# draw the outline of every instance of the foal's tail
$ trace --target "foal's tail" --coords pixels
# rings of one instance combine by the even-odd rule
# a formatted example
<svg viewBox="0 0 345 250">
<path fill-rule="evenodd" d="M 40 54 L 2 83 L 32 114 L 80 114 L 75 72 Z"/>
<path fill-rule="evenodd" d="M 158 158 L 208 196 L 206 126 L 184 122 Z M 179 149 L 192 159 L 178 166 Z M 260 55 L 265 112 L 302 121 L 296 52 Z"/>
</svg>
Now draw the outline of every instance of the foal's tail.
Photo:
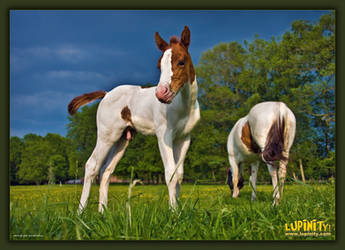
<svg viewBox="0 0 345 250">
<path fill-rule="evenodd" d="M 280 114 L 280 112 L 279 112 L 277 120 L 273 122 L 267 136 L 266 140 L 266 144 L 264 149 L 262 153 L 262 157 L 265 162 L 271 164 L 275 165 L 274 164 L 275 161 L 287 160 L 287 158 L 283 155 L 285 136 L 285 117 Z"/>
<path fill-rule="evenodd" d="M 103 98 L 106 94 L 108 92 L 104 91 L 96 91 L 90 93 L 84 94 L 80 96 L 75 97 L 69 104 L 68 107 L 68 111 L 72 116 L 78 109 L 78 108 L 97 99 Z"/>
</svg>

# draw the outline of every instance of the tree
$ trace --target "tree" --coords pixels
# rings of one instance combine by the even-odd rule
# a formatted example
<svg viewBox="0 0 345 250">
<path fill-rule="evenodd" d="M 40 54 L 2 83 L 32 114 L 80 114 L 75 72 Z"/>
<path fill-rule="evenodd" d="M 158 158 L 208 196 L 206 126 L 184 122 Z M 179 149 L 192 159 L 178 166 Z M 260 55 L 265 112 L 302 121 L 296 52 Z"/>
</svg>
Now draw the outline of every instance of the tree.
<svg viewBox="0 0 345 250">
<path fill-rule="evenodd" d="M 10 138 L 10 157 L 9 162 L 10 172 L 10 183 L 11 185 L 16 184 L 18 184 L 19 180 L 17 174 L 19 167 L 19 166 L 21 163 L 22 157 L 22 153 L 24 146 L 23 141 L 18 137 L 15 136 Z"/>
<path fill-rule="evenodd" d="M 57 154 L 50 156 L 49 161 L 49 168 L 51 168 L 52 174 L 54 181 L 52 182 L 62 182 L 66 180 L 68 176 L 68 162 L 67 162 L 65 157 L 61 155 Z"/>
<path fill-rule="evenodd" d="M 21 183 L 24 184 L 30 184 L 34 183 L 36 184 L 47 183 L 49 179 L 52 182 L 53 177 L 59 181 L 65 181 L 68 177 L 68 168 L 69 168 L 67 152 L 69 141 L 60 135 L 48 133 L 45 137 L 33 134 L 26 134 L 23 139 L 16 137 L 11 137 L 10 168 L 11 166 L 10 179 L 16 178 L 15 181 L 11 181 L 11 184 Z"/>
<path fill-rule="evenodd" d="M 21 183 L 34 183 L 38 185 L 47 179 L 48 169 L 48 164 L 47 164 L 49 156 L 50 155 L 46 153 L 49 151 L 49 146 L 44 140 L 42 136 L 38 136 L 33 134 L 29 134 L 24 137 L 24 142 L 25 146 L 23 150 L 22 157 L 22 161 L 20 165 L 19 164 L 18 175 Z"/>
</svg>

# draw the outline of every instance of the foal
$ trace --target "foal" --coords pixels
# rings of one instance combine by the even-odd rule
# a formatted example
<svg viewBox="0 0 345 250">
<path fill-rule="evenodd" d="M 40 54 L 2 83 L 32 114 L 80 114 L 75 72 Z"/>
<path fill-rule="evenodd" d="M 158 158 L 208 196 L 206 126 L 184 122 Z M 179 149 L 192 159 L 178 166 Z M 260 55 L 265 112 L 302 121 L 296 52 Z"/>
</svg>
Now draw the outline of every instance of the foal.
<svg viewBox="0 0 345 250">
<path fill-rule="evenodd" d="M 108 190 L 110 177 L 119 161 L 122 157 L 129 142 L 136 131 L 146 135 L 156 135 L 161 156 L 165 170 L 165 178 L 169 193 L 169 205 L 175 209 L 183 176 L 183 164 L 190 142 L 190 132 L 196 124 L 200 117 L 199 105 L 197 99 L 198 90 L 194 68 L 188 49 L 190 44 L 190 29 L 185 26 L 180 38 L 172 37 L 169 44 L 161 38 L 159 34 L 155 32 L 155 41 L 158 48 L 162 51 L 162 55 L 158 62 L 158 67 L 161 71 L 160 80 L 156 87 L 147 88 L 125 85 L 116 87 L 108 93 L 104 91 L 97 91 L 74 98 L 69 105 L 69 114 L 75 113 L 79 107 L 96 99 L 103 98 L 99 105 L 97 112 L 97 142 L 92 154 L 86 163 L 83 189 L 78 210 L 81 213 L 85 206 L 90 192 L 91 184 L 101 167 L 102 175 L 100 179 L 99 200 L 99 211 L 102 212 L 107 205 Z"/>
<path fill-rule="evenodd" d="M 264 102 L 256 105 L 251 109 L 248 115 L 238 120 L 232 129 L 229 135 L 227 145 L 229 160 L 231 167 L 228 171 L 228 183 L 235 199 L 239 195 L 239 191 L 243 184 L 243 179 L 241 175 L 241 167 L 243 163 L 251 163 L 251 172 L 250 181 L 253 187 L 252 194 L 252 200 L 256 200 L 256 179 L 260 160 L 262 159 L 267 165 L 272 179 L 274 204 L 279 202 L 280 196 L 277 184 L 277 172 L 278 168 L 275 164 L 275 161 L 279 161 L 279 169 L 278 173 L 280 182 L 280 187 L 281 193 L 283 192 L 284 182 L 286 174 L 286 168 L 289 156 L 289 152 L 294 140 L 296 125 L 296 120 L 294 115 L 290 109 L 283 102 Z"/>
</svg>

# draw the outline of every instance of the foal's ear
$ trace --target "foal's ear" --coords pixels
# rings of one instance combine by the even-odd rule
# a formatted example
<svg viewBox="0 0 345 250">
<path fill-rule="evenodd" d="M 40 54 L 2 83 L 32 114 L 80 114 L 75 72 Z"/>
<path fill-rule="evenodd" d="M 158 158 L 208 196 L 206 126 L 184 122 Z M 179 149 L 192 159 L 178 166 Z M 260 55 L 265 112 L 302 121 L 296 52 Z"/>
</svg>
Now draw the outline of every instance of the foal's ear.
<svg viewBox="0 0 345 250">
<path fill-rule="evenodd" d="M 188 49 L 188 48 L 190 44 L 190 31 L 188 27 L 189 26 L 185 26 L 183 31 L 181 35 L 181 41 L 184 46 Z"/>
<path fill-rule="evenodd" d="M 165 40 L 162 39 L 158 33 L 157 31 L 155 34 L 155 41 L 158 48 L 160 50 L 163 52 L 166 50 L 169 45 L 168 44 Z"/>
</svg>

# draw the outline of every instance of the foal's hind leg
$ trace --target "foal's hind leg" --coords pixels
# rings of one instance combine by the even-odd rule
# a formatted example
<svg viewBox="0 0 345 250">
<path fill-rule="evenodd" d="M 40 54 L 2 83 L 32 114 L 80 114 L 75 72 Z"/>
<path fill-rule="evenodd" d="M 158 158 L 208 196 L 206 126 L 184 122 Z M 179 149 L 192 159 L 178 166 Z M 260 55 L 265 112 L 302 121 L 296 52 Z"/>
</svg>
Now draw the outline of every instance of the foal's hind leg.
<svg viewBox="0 0 345 250">
<path fill-rule="evenodd" d="M 101 177 L 100 187 L 99 192 L 99 206 L 98 210 L 102 213 L 104 207 L 107 207 L 108 197 L 108 191 L 110 179 L 111 174 L 113 173 L 115 169 L 117 164 L 122 157 L 128 145 L 129 141 L 127 140 L 123 137 L 121 137 L 114 145 L 110 151 L 108 155 L 107 160 L 105 164 L 105 169 Z"/>
<path fill-rule="evenodd" d="M 87 200 L 89 196 L 91 185 L 93 180 L 98 173 L 100 168 L 113 144 L 113 143 L 99 139 L 99 137 L 98 136 L 96 145 L 91 155 L 86 163 L 85 168 L 84 183 L 82 193 L 80 200 L 78 212 L 81 213 L 84 208 L 86 205 Z"/>
</svg>

